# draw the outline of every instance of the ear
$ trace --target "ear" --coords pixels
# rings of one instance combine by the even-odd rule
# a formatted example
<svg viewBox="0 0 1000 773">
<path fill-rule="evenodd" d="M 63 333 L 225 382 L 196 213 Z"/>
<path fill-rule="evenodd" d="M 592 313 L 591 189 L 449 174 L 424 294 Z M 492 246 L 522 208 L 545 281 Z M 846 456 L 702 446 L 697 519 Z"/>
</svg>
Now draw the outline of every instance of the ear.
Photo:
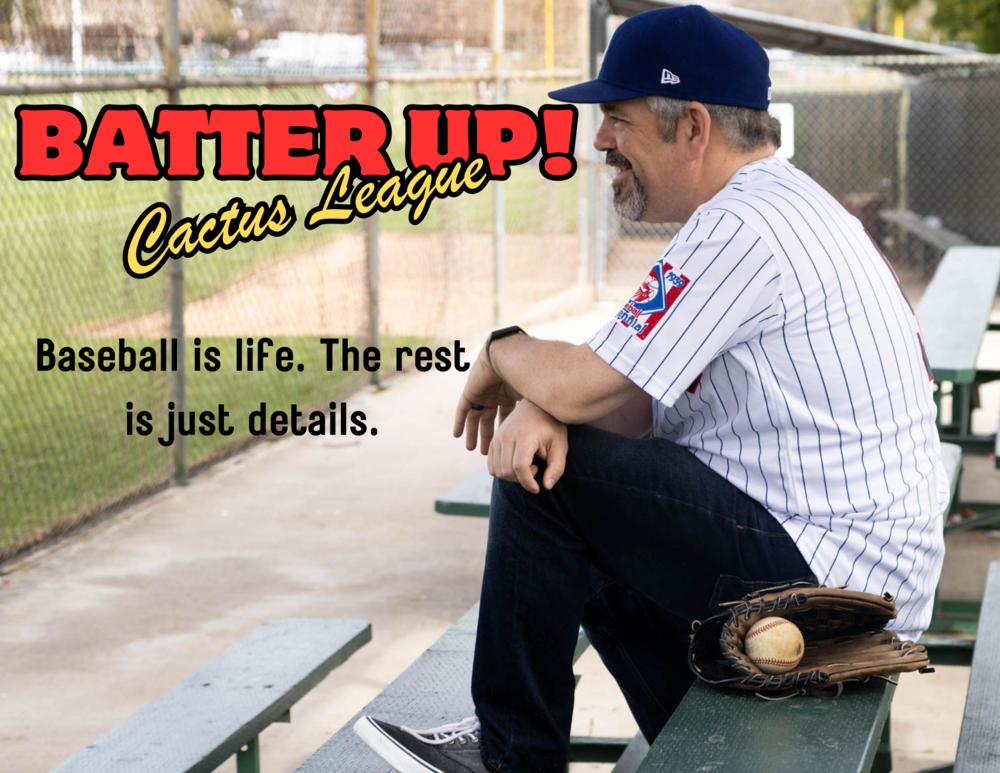
<svg viewBox="0 0 1000 773">
<path fill-rule="evenodd" d="M 711 116 L 704 104 L 693 100 L 689 105 L 688 117 L 679 128 L 678 141 L 683 141 L 689 154 L 693 158 L 700 159 L 707 149 L 710 140 L 713 127 Z"/>
</svg>

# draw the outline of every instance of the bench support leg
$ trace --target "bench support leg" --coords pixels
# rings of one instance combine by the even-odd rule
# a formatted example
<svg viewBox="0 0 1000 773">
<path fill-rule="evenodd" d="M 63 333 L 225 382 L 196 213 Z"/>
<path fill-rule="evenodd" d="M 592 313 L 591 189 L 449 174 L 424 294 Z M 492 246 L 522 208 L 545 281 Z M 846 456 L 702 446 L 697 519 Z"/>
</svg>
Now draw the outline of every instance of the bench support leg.
<svg viewBox="0 0 1000 773">
<path fill-rule="evenodd" d="M 616 763 L 634 739 L 631 738 L 573 736 L 570 740 L 568 762 L 607 763 Z"/>
<path fill-rule="evenodd" d="M 892 767 L 891 739 L 890 737 L 891 715 L 886 717 L 885 723 L 883 727 L 881 738 L 875 756 L 871 770 L 871 773 L 891 773 Z"/>
<path fill-rule="evenodd" d="M 946 393 L 942 391 L 942 384 L 938 385 L 934 392 L 934 401 L 938 411 L 937 422 L 940 435 L 942 440 L 960 445 L 964 450 L 975 453 L 991 453 L 994 449 L 996 435 L 972 435 L 971 423 L 972 411 L 978 406 L 977 391 L 979 383 L 978 377 L 975 383 L 965 383 L 941 382 L 951 384 L 951 391 Z M 951 395 L 951 421 L 947 424 L 943 423 L 941 409 L 942 395 Z"/>
<path fill-rule="evenodd" d="M 982 528 L 994 526 L 1000 521 L 1000 510 L 995 502 L 963 502 L 960 511 L 964 511 L 965 515 L 962 520 L 956 523 L 947 523 L 944 527 L 944 534 L 950 534 L 975 528 Z"/>
<path fill-rule="evenodd" d="M 959 393 L 959 399 L 957 408 L 958 412 L 959 432 L 960 436 L 967 437 L 971 435 L 972 392 L 974 387 L 970 384 L 956 385 L 954 387 Z"/>
<path fill-rule="evenodd" d="M 260 763 L 259 736 L 253 738 L 244 748 L 237 752 L 236 756 L 237 768 L 237 773 L 260 773 Z"/>
</svg>

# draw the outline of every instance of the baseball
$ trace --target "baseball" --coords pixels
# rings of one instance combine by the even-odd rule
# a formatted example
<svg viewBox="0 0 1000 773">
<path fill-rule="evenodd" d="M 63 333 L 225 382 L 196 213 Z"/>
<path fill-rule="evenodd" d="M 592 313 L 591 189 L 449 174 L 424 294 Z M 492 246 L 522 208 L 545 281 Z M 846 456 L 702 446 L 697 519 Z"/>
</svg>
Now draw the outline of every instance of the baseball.
<svg viewBox="0 0 1000 773">
<path fill-rule="evenodd" d="M 765 674 L 781 674 L 789 671 L 800 663 L 804 650 L 804 640 L 801 632 L 795 624 L 786 619 L 778 617 L 770 617 L 758 621 L 749 630 L 745 638 L 745 651 L 752 662 Z"/>
</svg>

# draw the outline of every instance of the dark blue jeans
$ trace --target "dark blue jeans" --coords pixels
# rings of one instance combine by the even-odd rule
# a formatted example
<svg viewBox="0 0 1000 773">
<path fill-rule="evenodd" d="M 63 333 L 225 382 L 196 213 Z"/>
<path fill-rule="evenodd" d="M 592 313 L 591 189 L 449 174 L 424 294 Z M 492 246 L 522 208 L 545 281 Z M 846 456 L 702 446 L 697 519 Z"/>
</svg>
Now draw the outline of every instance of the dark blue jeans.
<svg viewBox="0 0 1000 773">
<path fill-rule="evenodd" d="M 570 427 L 567 470 L 552 491 L 531 495 L 518 484 L 495 481 L 472 681 L 473 698 L 482 727 L 483 759 L 490 769 L 507 773 L 564 773 L 575 688 L 572 659 L 580 624 L 618 683 L 646 739 L 654 740 L 694 680 L 686 660 L 692 621 L 719 611 L 718 602 L 736 599 L 750 591 L 792 580 L 813 578 L 807 564 L 781 525 L 760 505 L 681 447 L 665 439 L 635 440 L 585 427 Z"/>
</svg>

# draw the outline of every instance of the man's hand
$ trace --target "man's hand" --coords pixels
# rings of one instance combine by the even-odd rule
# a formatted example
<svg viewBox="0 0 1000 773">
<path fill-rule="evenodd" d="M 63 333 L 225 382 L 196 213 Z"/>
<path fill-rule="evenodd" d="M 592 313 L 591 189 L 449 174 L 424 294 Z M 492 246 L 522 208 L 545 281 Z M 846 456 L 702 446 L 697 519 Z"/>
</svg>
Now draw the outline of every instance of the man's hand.
<svg viewBox="0 0 1000 773">
<path fill-rule="evenodd" d="M 539 469 L 533 462 L 536 455 L 547 462 L 543 484 L 549 491 L 564 473 L 568 448 L 567 427 L 528 400 L 524 398 L 503 422 L 489 446 L 488 468 L 491 475 L 512 482 L 518 481 L 529 493 L 538 494 L 540 489 L 534 478 Z"/>
<path fill-rule="evenodd" d="M 469 377 L 457 407 L 453 431 L 454 437 L 458 438 L 465 432 L 467 450 L 471 451 L 476 448 L 477 435 L 480 439 L 480 450 L 483 455 L 487 454 L 494 431 L 496 420 L 498 413 L 501 422 L 509 415 L 521 397 L 519 393 L 501 379 L 491 366 L 483 348 L 470 370 Z"/>
<path fill-rule="evenodd" d="M 643 393 L 641 388 L 609 365 L 586 344 L 576 345 L 558 341 L 547 341 L 517 334 L 496 340 L 490 348 L 491 362 L 482 350 L 471 368 L 466 386 L 456 411 L 453 431 L 456 438 L 465 434 L 467 450 L 476 449 L 478 433 L 481 454 L 487 454 L 498 417 L 501 423 L 522 396 L 530 400 L 553 418 L 565 424 L 585 424 L 608 416 Z"/>
</svg>

